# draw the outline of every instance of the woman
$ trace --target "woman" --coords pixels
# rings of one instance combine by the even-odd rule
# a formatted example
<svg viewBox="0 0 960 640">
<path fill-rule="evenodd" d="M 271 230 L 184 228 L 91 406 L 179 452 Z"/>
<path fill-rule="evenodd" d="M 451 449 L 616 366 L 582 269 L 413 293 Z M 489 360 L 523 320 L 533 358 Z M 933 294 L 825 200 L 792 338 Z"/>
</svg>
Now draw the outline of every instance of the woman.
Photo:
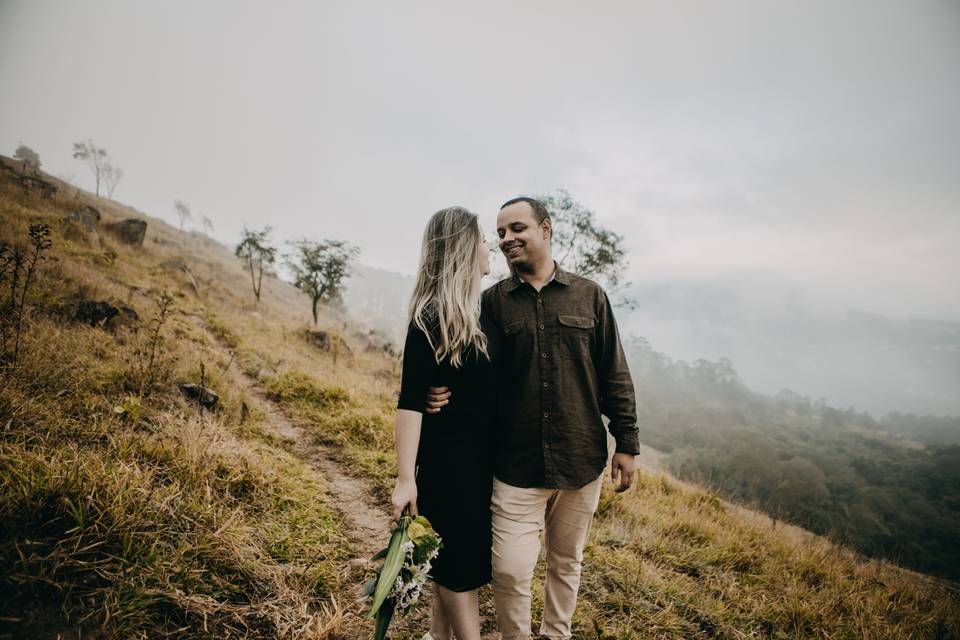
<svg viewBox="0 0 960 640">
<path fill-rule="evenodd" d="M 426 516 L 442 539 L 442 547 L 431 568 L 434 602 L 430 633 L 425 638 L 450 640 L 452 631 L 459 640 L 481 640 L 477 588 L 491 580 L 491 525 L 490 504 L 492 477 L 490 429 L 493 401 L 492 366 L 494 331 L 484 331 L 480 313 L 481 277 L 489 272 L 489 248 L 479 226 L 477 216 L 461 207 L 440 210 L 431 217 L 424 234 L 420 262 L 410 308 L 395 429 L 399 477 L 392 498 L 394 519 L 399 518 L 404 508 Z M 427 387 L 442 385 L 450 387 L 454 396 L 441 414 L 424 414 Z"/>
</svg>

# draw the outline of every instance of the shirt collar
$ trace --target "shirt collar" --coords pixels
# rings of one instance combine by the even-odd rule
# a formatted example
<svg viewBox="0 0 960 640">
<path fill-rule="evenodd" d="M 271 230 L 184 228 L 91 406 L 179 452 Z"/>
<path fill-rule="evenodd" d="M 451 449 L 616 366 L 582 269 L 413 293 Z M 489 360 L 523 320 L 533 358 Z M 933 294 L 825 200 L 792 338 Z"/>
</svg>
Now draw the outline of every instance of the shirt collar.
<svg viewBox="0 0 960 640">
<path fill-rule="evenodd" d="M 568 273 L 564 271 L 556 261 L 554 261 L 555 268 L 552 276 L 547 284 L 554 281 L 565 286 L 569 286 L 569 280 Z M 508 292 L 512 291 L 525 281 L 515 272 L 510 277 L 504 281 L 504 290 Z"/>
</svg>

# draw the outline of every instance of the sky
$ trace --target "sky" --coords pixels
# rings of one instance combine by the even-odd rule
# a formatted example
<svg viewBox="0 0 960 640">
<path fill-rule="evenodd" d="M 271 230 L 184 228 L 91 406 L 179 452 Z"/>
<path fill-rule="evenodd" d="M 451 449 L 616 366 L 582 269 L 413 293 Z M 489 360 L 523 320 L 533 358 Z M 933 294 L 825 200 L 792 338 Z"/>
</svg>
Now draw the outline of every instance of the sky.
<svg viewBox="0 0 960 640">
<path fill-rule="evenodd" d="M 736 349 L 708 343 L 703 325 L 736 303 L 738 312 L 730 344 L 752 340 L 748 328 L 795 307 L 817 316 L 855 309 L 896 317 L 960 321 L 960 3 L 950 0 L 567 2 L 273 2 L 137 2 L 0 0 L 0 153 L 10 156 L 21 141 L 40 153 L 46 171 L 92 188 L 92 177 L 71 155 L 72 143 L 92 138 L 125 172 L 114 198 L 173 223 L 175 198 L 213 221 L 215 238 L 234 244 L 242 228 L 272 225 L 279 242 L 301 237 L 347 239 L 358 244 L 367 265 L 406 274 L 415 271 L 423 225 L 434 211 L 457 203 L 477 212 L 492 235 L 497 206 L 508 197 L 565 189 L 595 212 L 600 223 L 625 235 L 630 264 L 627 276 L 642 292 L 672 290 L 710 301 L 681 311 L 652 306 L 624 316 L 624 323 L 681 357 L 737 355 Z M 755 382 L 772 374 L 760 368 L 751 373 Z"/>
</svg>

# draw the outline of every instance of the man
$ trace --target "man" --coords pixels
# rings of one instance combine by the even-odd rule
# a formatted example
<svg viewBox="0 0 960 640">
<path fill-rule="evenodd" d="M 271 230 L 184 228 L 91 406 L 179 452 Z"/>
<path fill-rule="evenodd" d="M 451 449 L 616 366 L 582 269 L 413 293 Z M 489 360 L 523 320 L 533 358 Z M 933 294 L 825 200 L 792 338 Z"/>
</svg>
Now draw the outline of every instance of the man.
<svg viewBox="0 0 960 640">
<path fill-rule="evenodd" d="M 536 199 L 521 197 L 505 202 L 497 216 L 498 243 L 514 274 L 483 292 L 483 309 L 501 331 L 502 345 L 499 357 L 498 418 L 499 427 L 492 502 L 493 530 L 493 585 L 498 624 L 504 640 L 527 640 L 531 631 L 531 580 L 540 549 L 540 533 L 544 532 L 547 564 L 541 637 L 569 639 L 579 585 L 583 550 L 598 503 L 608 453 L 606 432 L 600 414 L 606 415 L 616 444 L 611 476 L 620 492 L 632 486 L 638 445 L 634 390 L 609 300 L 602 288 L 591 280 L 563 271 L 551 255 L 552 222 L 545 206 Z M 450 394 L 446 388 L 432 388 L 427 411 L 442 410 Z"/>
</svg>

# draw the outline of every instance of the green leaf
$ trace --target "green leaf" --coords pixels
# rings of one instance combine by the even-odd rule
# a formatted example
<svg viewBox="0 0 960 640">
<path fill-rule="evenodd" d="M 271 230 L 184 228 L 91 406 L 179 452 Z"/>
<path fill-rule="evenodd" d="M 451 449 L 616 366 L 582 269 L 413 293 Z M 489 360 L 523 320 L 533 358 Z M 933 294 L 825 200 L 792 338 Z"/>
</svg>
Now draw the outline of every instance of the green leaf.
<svg viewBox="0 0 960 640">
<path fill-rule="evenodd" d="M 389 594 L 402 567 L 404 559 L 404 555 L 400 547 L 407 539 L 406 530 L 410 518 L 401 518 L 399 524 L 392 534 L 383 566 L 379 575 L 370 612 L 368 618 L 374 618 Z"/>
<path fill-rule="evenodd" d="M 390 622 L 394 614 L 394 601 L 387 601 L 377 610 L 375 630 L 373 640 L 384 640 Z"/>
</svg>

